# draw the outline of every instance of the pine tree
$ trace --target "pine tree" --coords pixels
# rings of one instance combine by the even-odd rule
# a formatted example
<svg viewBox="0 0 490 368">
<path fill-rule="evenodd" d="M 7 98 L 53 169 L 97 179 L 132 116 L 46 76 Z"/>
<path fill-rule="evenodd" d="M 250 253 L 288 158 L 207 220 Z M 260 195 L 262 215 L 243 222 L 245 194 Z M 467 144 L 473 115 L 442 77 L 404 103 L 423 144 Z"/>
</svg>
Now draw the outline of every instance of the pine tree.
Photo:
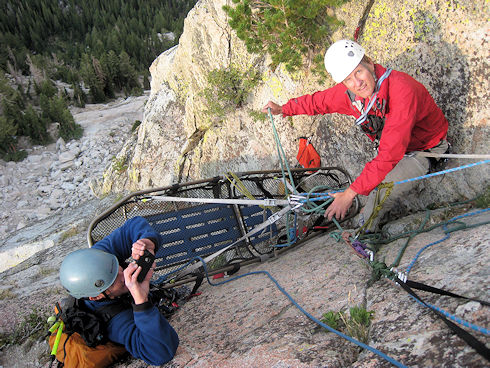
<svg viewBox="0 0 490 368">
<path fill-rule="evenodd" d="M 104 75 L 100 64 L 96 58 L 92 57 L 87 54 L 82 55 L 81 74 L 84 81 L 89 88 L 89 92 L 91 96 L 94 103 L 101 102 L 105 102 L 106 98 L 104 91 L 105 84 Z"/>
<path fill-rule="evenodd" d="M 123 51 L 119 56 L 119 68 L 120 72 L 119 77 L 120 78 L 122 87 L 127 91 L 131 91 L 134 87 L 140 87 L 137 77 L 137 74 L 135 69 L 132 65 L 128 54 Z"/>
<path fill-rule="evenodd" d="M 22 123 L 19 127 L 19 134 L 25 135 L 30 137 L 34 143 L 39 144 L 46 144 L 49 140 L 49 135 L 46 129 L 45 123 L 39 116 L 32 106 L 33 105 L 29 105 L 26 110 L 21 121 Z"/>
<path fill-rule="evenodd" d="M 267 53 L 271 56 L 274 67 L 283 62 L 288 70 L 293 71 L 302 66 L 304 56 L 311 61 L 313 53 L 318 49 L 325 46 L 329 34 L 341 24 L 336 18 L 327 16 L 327 8 L 338 6 L 348 0 L 297 0 L 293 1 L 275 0 L 232 0 L 236 7 L 226 6 L 222 7 L 230 18 L 228 23 L 236 32 L 238 37 L 244 41 L 249 52 L 261 54 Z"/>
<path fill-rule="evenodd" d="M 17 127 L 10 121 L 4 116 L 0 116 L 0 152 L 8 152 L 15 144 L 15 137 L 17 133 Z"/>
<path fill-rule="evenodd" d="M 83 90 L 82 89 L 79 83 L 76 83 L 72 85 L 72 87 L 74 92 L 73 95 L 73 100 L 76 106 L 81 107 L 83 108 L 87 102 L 87 97 Z"/>
</svg>

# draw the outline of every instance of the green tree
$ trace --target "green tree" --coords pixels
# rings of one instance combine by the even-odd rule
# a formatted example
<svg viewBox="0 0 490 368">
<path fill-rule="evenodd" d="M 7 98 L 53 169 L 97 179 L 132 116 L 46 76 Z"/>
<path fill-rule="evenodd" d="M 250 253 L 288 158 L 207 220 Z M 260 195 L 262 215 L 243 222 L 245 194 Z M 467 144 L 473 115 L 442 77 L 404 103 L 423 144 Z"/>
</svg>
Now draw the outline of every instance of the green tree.
<svg viewBox="0 0 490 368">
<path fill-rule="evenodd" d="M 119 79 L 121 87 L 127 92 L 129 92 L 135 88 L 141 88 L 136 71 L 131 62 L 129 55 L 123 51 L 119 56 Z"/>
<path fill-rule="evenodd" d="M 83 108 L 87 102 L 87 96 L 81 87 L 79 83 L 76 83 L 72 85 L 73 93 L 73 100 L 75 104 L 77 107 L 81 107 Z"/>
<path fill-rule="evenodd" d="M 105 82 L 105 77 L 103 73 L 102 69 L 98 60 L 85 53 L 82 57 L 81 70 L 80 70 L 82 78 L 86 85 L 89 89 L 90 94 L 94 103 L 101 102 L 106 102 L 106 97 L 104 92 Z"/>
<path fill-rule="evenodd" d="M 5 96 L 2 100 L 2 104 L 3 114 L 9 123 L 13 125 L 19 127 L 20 119 L 22 115 L 22 111 L 24 110 L 25 106 L 24 100 L 21 95 L 19 91 L 17 91 L 10 89 L 9 94 Z"/>
<path fill-rule="evenodd" d="M 104 73 L 109 82 L 114 85 L 117 90 L 120 90 L 122 86 L 121 85 L 120 75 L 119 58 L 113 50 L 111 50 L 102 56 L 101 61 L 101 65 Z"/>
<path fill-rule="evenodd" d="M 15 137 L 17 133 L 17 127 L 13 124 L 7 120 L 6 116 L 0 116 L 0 153 L 6 153 L 12 150 L 15 146 L 16 140 L 15 142 Z"/>
<path fill-rule="evenodd" d="M 59 123 L 59 135 L 65 140 L 77 139 L 81 137 L 83 133 L 83 129 L 80 125 L 76 123 L 66 104 L 66 101 L 61 97 L 48 98 L 42 94 L 41 99 L 42 114 L 45 124 Z"/>
<path fill-rule="evenodd" d="M 50 98 L 56 95 L 58 91 L 57 88 L 54 83 L 50 80 L 45 80 L 40 83 L 40 85 L 34 84 L 34 89 L 37 95 L 39 95 L 43 94 L 49 98 Z"/>
<path fill-rule="evenodd" d="M 59 92 L 52 80 L 61 80 L 72 84 L 74 93 L 73 103 L 83 107 L 87 101 L 87 96 L 80 87 L 81 83 L 88 88 L 91 102 L 104 102 L 120 91 L 127 95 L 143 93 L 139 81 L 142 75 L 145 88 L 149 88 L 147 73 L 150 63 L 163 51 L 177 42 L 160 39 L 158 32 L 171 31 L 180 36 L 185 15 L 195 4 L 197 0 L 150 0 L 142 2 L 137 0 L 61 0 L 2 0 L 0 4 L 0 62 L 0 69 L 17 78 L 35 72 L 37 84 L 29 84 L 25 93 L 21 87 L 15 89 L 0 81 L 1 127 L 0 150 L 16 159 L 22 156 L 15 148 L 16 135 L 29 135 L 36 142 L 43 142 L 47 136 L 44 130 L 54 121 L 61 123 L 60 129 L 66 136 L 79 134 L 78 129 L 70 117 L 69 111 L 58 106 L 59 95 L 68 96 L 62 88 Z M 44 76 L 44 81 L 38 82 L 38 75 Z"/>
<path fill-rule="evenodd" d="M 244 41 L 250 53 L 267 54 L 271 56 L 274 67 L 283 62 L 289 71 L 294 71 L 302 66 L 304 56 L 309 61 L 313 60 L 313 55 L 317 50 L 325 47 L 329 35 L 342 23 L 334 17 L 327 15 L 327 9 L 339 6 L 348 0 L 232 0 L 236 7 L 226 6 L 222 7 L 229 17 L 229 24 L 236 32 L 238 37 Z"/>
<path fill-rule="evenodd" d="M 200 94 L 206 99 L 206 108 L 205 112 L 212 120 L 219 121 L 228 113 L 243 106 L 250 92 L 258 83 L 260 74 L 252 68 L 248 70 L 242 71 L 237 67 L 233 65 L 226 68 L 215 69 L 208 73 L 207 79 L 208 85 Z"/>
<path fill-rule="evenodd" d="M 30 137 L 34 143 L 39 144 L 44 144 L 49 142 L 49 135 L 46 129 L 45 123 L 30 104 L 23 115 L 19 129 L 19 134 Z"/>
</svg>

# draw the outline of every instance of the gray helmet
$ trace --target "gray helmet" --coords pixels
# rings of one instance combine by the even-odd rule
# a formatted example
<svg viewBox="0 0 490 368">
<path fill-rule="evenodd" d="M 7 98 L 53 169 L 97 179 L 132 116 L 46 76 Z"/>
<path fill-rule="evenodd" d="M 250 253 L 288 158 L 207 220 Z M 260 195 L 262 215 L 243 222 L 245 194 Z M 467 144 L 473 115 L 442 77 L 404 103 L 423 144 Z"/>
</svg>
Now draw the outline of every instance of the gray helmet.
<svg viewBox="0 0 490 368">
<path fill-rule="evenodd" d="M 117 258 L 113 255 L 97 249 L 89 248 L 75 251 L 66 256 L 61 265 L 60 270 L 60 281 L 64 288 L 75 298 L 90 297 L 95 297 L 110 287 L 115 280 L 118 274 L 119 266 Z"/>
</svg>

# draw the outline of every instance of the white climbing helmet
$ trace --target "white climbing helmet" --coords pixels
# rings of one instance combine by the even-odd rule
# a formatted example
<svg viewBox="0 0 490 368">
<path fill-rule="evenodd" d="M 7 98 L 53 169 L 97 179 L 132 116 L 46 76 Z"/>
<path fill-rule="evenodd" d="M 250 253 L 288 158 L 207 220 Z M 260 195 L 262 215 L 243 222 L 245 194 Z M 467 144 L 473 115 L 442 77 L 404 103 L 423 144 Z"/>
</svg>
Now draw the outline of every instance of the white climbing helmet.
<svg viewBox="0 0 490 368">
<path fill-rule="evenodd" d="M 342 82 L 359 64 L 365 53 L 364 48 L 354 41 L 346 40 L 340 40 L 331 45 L 325 54 L 324 62 L 326 70 L 330 73 L 333 79 L 337 83 Z"/>
</svg>

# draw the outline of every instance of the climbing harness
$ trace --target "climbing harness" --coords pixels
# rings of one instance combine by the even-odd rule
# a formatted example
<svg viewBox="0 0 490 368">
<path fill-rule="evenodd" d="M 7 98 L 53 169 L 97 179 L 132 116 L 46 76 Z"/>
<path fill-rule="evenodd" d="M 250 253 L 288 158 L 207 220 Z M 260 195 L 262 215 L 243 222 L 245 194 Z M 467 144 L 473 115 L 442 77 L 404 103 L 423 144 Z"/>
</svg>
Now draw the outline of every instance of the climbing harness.
<svg viewBox="0 0 490 368">
<path fill-rule="evenodd" d="M 356 126 L 359 126 L 367 120 L 368 116 L 368 114 L 374 105 L 376 101 L 378 93 L 383 82 L 386 78 L 388 78 L 391 73 L 392 69 L 391 68 L 387 68 L 383 75 L 377 81 L 375 89 L 366 108 L 361 111 L 361 115 L 357 118 L 355 122 Z"/>
</svg>

